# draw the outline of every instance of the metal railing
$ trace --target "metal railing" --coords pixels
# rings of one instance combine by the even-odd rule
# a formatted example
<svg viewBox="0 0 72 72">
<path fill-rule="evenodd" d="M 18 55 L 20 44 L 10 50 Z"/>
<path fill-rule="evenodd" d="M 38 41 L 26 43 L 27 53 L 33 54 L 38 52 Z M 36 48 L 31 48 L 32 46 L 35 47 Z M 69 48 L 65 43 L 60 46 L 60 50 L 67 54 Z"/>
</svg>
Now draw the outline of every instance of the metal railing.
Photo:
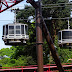
<svg viewBox="0 0 72 72">
<path fill-rule="evenodd" d="M 0 67 L 0 71 L 8 71 L 6 72 L 14 71 L 17 72 L 15 71 L 27 72 L 27 71 L 30 72 L 37 72 L 38 67 L 36 66 L 38 65 L 31 65 L 29 66 L 21 66 L 9 67 Z M 44 71 L 45 72 L 59 72 L 57 69 L 57 68 L 56 64 L 50 64 L 46 65 L 43 65 Z M 68 72 L 72 72 L 72 63 L 66 63 L 62 64 L 62 65 L 65 70 L 63 71 Z"/>
</svg>

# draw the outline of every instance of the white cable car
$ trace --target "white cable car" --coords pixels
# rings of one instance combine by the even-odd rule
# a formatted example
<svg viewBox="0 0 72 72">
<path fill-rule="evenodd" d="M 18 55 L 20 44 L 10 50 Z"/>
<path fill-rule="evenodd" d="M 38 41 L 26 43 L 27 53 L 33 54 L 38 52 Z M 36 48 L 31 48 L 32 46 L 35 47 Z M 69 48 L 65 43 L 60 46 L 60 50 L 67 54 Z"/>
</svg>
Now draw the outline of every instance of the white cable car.
<svg viewBox="0 0 72 72">
<path fill-rule="evenodd" d="M 69 23 L 69 19 L 68 22 L 68 29 L 60 30 L 58 33 L 58 43 L 60 47 L 67 47 L 71 48 L 72 46 L 72 29 L 70 29 Z"/>
<path fill-rule="evenodd" d="M 72 29 L 67 30 L 69 29 L 66 29 L 59 31 L 58 36 L 58 42 L 60 47 L 72 47 Z"/>
<path fill-rule="evenodd" d="M 2 38 L 6 46 L 7 45 L 15 45 L 13 46 L 19 45 L 26 44 L 26 42 L 29 38 L 28 31 L 28 25 L 27 24 L 17 23 L 16 22 L 16 10 L 14 10 L 15 15 L 14 19 L 14 23 L 11 24 L 11 23 L 4 25 L 3 26 L 3 34 Z"/>
<path fill-rule="evenodd" d="M 69 3 L 72 3 L 72 0 L 69 0 Z"/>
<path fill-rule="evenodd" d="M 6 46 L 7 45 L 17 45 L 15 44 L 19 45 L 17 44 L 23 44 L 27 42 L 25 41 L 29 39 L 28 30 L 28 25 L 26 24 L 17 23 L 15 24 L 9 24 L 3 25 L 3 34 L 2 38 Z"/>
</svg>

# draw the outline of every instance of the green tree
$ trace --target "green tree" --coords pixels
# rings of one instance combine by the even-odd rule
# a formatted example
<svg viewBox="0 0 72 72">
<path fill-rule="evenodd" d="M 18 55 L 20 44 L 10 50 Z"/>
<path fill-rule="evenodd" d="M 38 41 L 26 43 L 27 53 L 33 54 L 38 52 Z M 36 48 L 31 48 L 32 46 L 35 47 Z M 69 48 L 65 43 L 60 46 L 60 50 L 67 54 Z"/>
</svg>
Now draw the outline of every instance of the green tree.
<svg viewBox="0 0 72 72">
<path fill-rule="evenodd" d="M 9 57 L 10 57 L 14 54 L 15 48 L 13 47 L 9 48 L 11 49 L 7 48 L 2 48 L 0 51 L 0 56 L 4 57 L 3 56 L 5 55 Z"/>
</svg>

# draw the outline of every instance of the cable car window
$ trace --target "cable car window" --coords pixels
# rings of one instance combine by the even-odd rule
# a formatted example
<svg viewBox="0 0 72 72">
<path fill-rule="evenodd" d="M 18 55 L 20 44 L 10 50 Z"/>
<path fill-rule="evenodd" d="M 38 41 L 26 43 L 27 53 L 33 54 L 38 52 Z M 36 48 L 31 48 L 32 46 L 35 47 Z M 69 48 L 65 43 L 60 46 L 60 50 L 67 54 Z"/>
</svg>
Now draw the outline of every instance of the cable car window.
<svg viewBox="0 0 72 72">
<path fill-rule="evenodd" d="M 20 34 L 20 25 L 16 25 L 16 34 Z"/>
<path fill-rule="evenodd" d="M 58 35 L 58 39 L 61 40 L 61 32 L 59 32 Z"/>
<path fill-rule="evenodd" d="M 28 34 L 28 26 L 25 25 L 25 34 Z"/>
<path fill-rule="evenodd" d="M 24 25 L 21 25 L 21 34 L 24 34 Z"/>
<path fill-rule="evenodd" d="M 62 34 L 62 39 L 72 39 L 72 31 L 63 31 Z"/>
<path fill-rule="evenodd" d="M 14 30 L 9 30 L 9 34 L 14 34 Z"/>
<path fill-rule="evenodd" d="M 20 26 L 16 26 L 16 29 L 20 29 Z"/>
<path fill-rule="evenodd" d="M 16 34 L 20 34 L 20 30 L 16 30 Z"/>
<path fill-rule="evenodd" d="M 5 26 L 3 26 L 3 35 L 5 35 Z"/>
<path fill-rule="evenodd" d="M 14 26 L 9 26 L 9 30 L 12 29 L 14 29 Z"/>
<path fill-rule="evenodd" d="M 8 25 L 6 25 L 6 36 L 8 33 Z"/>
<path fill-rule="evenodd" d="M 9 34 L 14 34 L 14 26 L 9 26 Z"/>
</svg>

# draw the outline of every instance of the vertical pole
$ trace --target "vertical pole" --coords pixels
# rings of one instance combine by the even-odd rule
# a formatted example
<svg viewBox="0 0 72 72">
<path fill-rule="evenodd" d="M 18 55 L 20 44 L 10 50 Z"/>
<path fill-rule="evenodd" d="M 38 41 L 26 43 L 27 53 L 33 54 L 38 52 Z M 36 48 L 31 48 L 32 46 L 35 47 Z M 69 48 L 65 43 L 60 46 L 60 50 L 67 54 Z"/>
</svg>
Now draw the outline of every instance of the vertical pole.
<svg viewBox="0 0 72 72">
<path fill-rule="evenodd" d="M 14 22 L 16 25 L 16 9 L 14 9 Z"/>
<path fill-rule="evenodd" d="M 11 12 L 14 12 L 14 24 L 16 24 L 16 9 L 11 9 Z"/>
<path fill-rule="evenodd" d="M 46 71 L 48 72 L 48 70 Z"/>
<path fill-rule="evenodd" d="M 49 65 L 49 72 L 50 72 L 50 63 Z"/>
<path fill-rule="evenodd" d="M 36 41 L 37 45 L 36 43 L 37 53 L 37 58 L 38 68 L 38 72 L 43 72 L 43 50 L 42 43 L 43 45 L 42 36 L 42 31 L 41 18 L 42 14 L 41 13 L 41 6 L 39 1 L 36 3 L 40 6 L 36 9 Z"/>
<path fill-rule="evenodd" d="M 23 65 L 22 67 L 22 71 L 20 72 L 23 72 Z"/>
</svg>

